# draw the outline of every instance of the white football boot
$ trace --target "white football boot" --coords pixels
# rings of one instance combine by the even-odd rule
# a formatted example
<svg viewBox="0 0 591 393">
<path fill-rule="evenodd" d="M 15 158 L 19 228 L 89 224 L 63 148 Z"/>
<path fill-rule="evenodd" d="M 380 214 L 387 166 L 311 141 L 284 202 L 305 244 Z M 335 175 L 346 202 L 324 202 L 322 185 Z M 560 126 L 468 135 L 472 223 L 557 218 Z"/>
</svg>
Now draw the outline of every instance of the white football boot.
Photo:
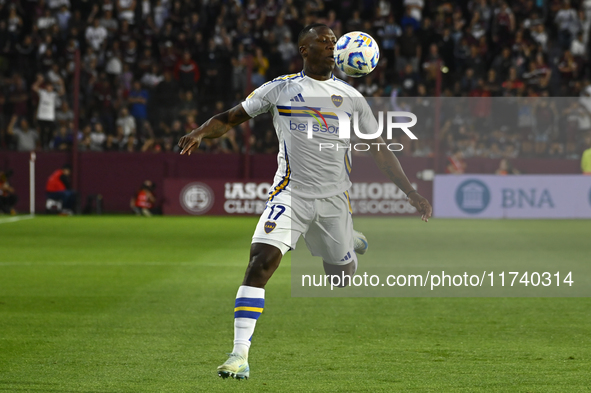
<svg viewBox="0 0 591 393">
<path fill-rule="evenodd" d="M 217 368 L 218 376 L 225 378 L 231 377 L 240 380 L 249 378 L 249 367 L 247 359 L 240 355 L 234 353 L 230 353 L 228 360 Z"/>
</svg>

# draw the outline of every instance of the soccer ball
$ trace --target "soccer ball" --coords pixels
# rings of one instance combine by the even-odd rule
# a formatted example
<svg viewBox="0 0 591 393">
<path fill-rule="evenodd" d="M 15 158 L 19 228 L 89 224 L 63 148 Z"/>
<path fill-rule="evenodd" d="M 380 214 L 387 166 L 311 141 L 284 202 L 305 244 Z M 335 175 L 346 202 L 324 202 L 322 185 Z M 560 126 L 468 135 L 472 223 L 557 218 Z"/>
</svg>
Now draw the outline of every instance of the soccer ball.
<svg viewBox="0 0 591 393">
<path fill-rule="evenodd" d="M 379 58 L 379 48 L 376 41 L 368 34 L 363 32 L 356 31 L 350 32 L 340 37 L 336 44 L 335 53 L 335 58 L 336 66 L 346 74 L 352 77 L 361 77 L 366 75 L 373 71 L 377 65 Z"/>
</svg>

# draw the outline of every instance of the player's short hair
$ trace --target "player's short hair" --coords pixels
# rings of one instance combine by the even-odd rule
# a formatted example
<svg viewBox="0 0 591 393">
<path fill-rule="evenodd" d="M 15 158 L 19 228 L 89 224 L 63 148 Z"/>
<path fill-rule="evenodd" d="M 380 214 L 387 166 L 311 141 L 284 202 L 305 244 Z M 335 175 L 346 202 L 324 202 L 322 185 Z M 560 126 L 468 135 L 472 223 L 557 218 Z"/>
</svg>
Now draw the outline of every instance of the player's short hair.
<svg viewBox="0 0 591 393">
<path fill-rule="evenodd" d="M 312 23 L 302 29 L 298 36 L 298 45 L 301 45 L 301 42 L 310 31 L 311 30 L 317 27 L 329 27 L 325 24 L 321 23 Z"/>
</svg>

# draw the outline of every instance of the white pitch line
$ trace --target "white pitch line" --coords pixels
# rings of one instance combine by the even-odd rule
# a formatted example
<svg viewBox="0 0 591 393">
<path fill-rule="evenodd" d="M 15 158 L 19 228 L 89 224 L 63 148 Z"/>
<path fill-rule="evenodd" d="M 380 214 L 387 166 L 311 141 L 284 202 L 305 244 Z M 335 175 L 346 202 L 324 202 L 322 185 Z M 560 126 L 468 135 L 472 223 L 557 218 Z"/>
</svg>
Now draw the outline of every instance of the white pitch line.
<svg viewBox="0 0 591 393">
<path fill-rule="evenodd" d="M 5 218 L 0 218 L 0 224 L 7 223 L 15 222 L 28 219 L 31 219 L 35 217 L 34 215 L 27 215 L 25 216 L 17 216 Z"/>
</svg>

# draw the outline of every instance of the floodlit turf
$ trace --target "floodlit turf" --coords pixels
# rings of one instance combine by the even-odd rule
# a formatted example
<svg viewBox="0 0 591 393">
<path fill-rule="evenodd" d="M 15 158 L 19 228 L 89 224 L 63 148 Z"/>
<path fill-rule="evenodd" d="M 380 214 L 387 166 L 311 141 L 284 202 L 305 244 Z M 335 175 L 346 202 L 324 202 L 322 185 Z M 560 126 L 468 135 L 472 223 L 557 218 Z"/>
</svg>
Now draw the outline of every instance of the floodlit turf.
<svg viewBox="0 0 591 393">
<path fill-rule="evenodd" d="M 266 307 L 255 332 L 250 359 L 251 377 L 250 381 L 220 380 L 214 371 L 231 349 L 234 296 L 244 271 L 256 218 L 143 218 L 121 217 L 45 217 L 0 224 L 0 391 L 13 392 L 505 392 L 588 392 L 591 379 L 591 300 L 585 298 L 291 298 L 289 258 L 285 261 L 267 287 Z M 404 259 L 416 253 L 422 258 L 454 258 L 513 257 L 519 238 L 539 258 L 582 258 L 589 254 L 590 221 L 488 221 L 432 220 L 426 225 L 415 219 L 383 219 L 359 222 L 376 233 L 385 226 L 396 228 L 396 245 Z M 490 237 L 490 250 L 484 241 L 471 248 L 459 233 Z M 512 244 L 504 253 L 502 244 Z"/>
</svg>

